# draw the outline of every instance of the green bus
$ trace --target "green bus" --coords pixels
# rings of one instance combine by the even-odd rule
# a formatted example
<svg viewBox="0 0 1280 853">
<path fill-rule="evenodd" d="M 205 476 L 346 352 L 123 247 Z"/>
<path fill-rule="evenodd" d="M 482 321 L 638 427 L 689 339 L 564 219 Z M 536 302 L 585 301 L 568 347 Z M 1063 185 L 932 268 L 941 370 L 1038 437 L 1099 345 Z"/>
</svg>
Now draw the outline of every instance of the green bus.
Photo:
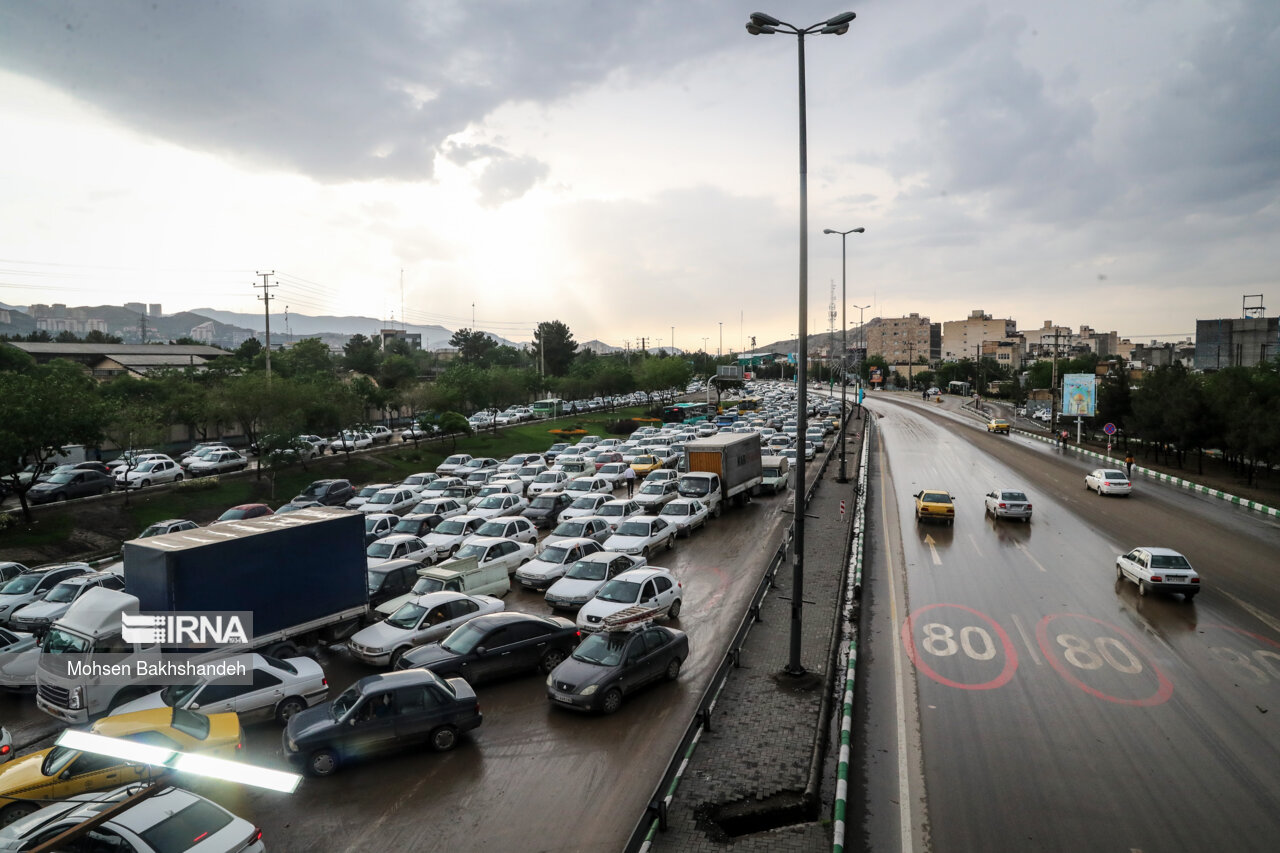
<svg viewBox="0 0 1280 853">
<path fill-rule="evenodd" d="M 535 418 L 543 419 L 560 417 L 565 414 L 567 408 L 564 401 L 558 398 L 549 398 L 536 401 L 530 405 L 530 409 Z"/>
<path fill-rule="evenodd" d="M 663 423 L 676 423 L 693 424 L 705 421 L 715 413 L 715 404 L 699 403 L 678 403 L 664 407 L 662 414 Z"/>
</svg>

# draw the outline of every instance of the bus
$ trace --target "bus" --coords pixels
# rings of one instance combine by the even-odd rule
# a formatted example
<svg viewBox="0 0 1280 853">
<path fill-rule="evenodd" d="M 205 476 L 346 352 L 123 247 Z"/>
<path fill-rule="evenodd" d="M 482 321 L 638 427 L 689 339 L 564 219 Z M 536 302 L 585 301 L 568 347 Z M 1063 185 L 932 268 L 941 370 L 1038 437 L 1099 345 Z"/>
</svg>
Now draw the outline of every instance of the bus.
<svg viewBox="0 0 1280 853">
<path fill-rule="evenodd" d="M 558 398 L 549 398 L 536 401 L 530 405 L 530 409 L 533 414 L 534 418 L 541 419 L 560 417 L 565 414 L 567 408 L 564 401 Z"/>
<path fill-rule="evenodd" d="M 700 403 L 678 403 L 664 407 L 662 414 L 663 423 L 674 423 L 693 424 L 705 421 L 714 414 L 715 408 L 714 404 Z"/>
</svg>

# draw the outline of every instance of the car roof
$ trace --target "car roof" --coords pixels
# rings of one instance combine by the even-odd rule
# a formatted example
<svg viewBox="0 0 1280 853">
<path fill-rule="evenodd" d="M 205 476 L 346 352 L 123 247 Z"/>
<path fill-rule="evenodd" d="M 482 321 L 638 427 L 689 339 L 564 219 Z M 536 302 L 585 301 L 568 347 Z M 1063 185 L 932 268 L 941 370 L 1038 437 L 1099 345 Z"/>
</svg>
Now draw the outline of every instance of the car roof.
<svg viewBox="0 0 1280 853">
<path fill-rule="evenodd" d="M 568 537 L 552 543 L 552 547 L 570 547 L 585 544 L 598 544 L 595 540 L 584 537 Z"/>
<path fill-rule="evenodd" d="M 1153 555 L 1176 556 L 1185 556 L 1180 552 L 1166 547 L 1148 546 L 1138 546 L 1135 550 L 1141 550 Z"/>
<path fill-rule="evenodd" d="M 662 567 L 652 566 L 647 566 L 630 569 L 620 573 L 614 578 L 615 580 L 638 581 L 646 580 L 652 577 L 662 575 L 674 577 L 670 570 Z"/>
<path fill-rule="evenodd" d="M 368 568 L 368 573 L 386 573 L 398 568 L 411 568 L 415 570 L 422 568 L 422 564 L 415 560 L 403 558 L 384 562 L 372 567 Z"/>
<path fill-rule="evenodd" d="M 264 507 L 269 508 L 266 504 L 260 503 L 249 503 L 234 506 L 228 509 L 233 510 L 245 510 L 253 508 Z"/>
<path fill-rule="evenodd" d="M 394 534 L 382 538 L 377 542 L 384 543 L 398 543 L 410 540 L 416 540 L 420 538 L 412 534 Z"/>
</svg>

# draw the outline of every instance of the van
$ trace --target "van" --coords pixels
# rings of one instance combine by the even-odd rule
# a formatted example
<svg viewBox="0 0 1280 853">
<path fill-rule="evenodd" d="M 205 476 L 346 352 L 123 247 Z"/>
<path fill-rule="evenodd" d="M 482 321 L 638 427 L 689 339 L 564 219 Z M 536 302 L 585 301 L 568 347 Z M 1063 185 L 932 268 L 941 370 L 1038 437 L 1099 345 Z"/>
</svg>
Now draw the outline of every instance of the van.
<svg viewBox="0 0 1280 853">
<path fill-rule="evenodd" d="M 777 494 L 789 487 L 790 462 L 786 457 L 778 456 L 764 456 L 761 461 L 762 467 L 762 480 L 761 489 L 768 491 L 772 494 Z"/>
<path fill-rule="evenodd" d="M 411 592 L 393 598 L 378 605 L 375 609 L 377 618 L 384 618 L 392 614 L 408 601 L 429 592 L 454 591 L 474 595 L 489 595 L 501 597 L 510 591 L 510 578 L 505 565 L 501 563 L 480 566 L 477 556 L 450 561 L 447 565 L 421 568 L 417 572 L 417 580 Z"/>
</svg>

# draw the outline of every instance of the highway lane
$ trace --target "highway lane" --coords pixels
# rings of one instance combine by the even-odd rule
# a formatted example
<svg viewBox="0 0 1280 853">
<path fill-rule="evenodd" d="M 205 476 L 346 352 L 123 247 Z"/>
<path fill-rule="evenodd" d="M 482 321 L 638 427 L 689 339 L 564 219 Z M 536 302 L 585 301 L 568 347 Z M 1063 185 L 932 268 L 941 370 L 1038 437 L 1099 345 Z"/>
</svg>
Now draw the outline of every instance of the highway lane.
<svg viewBox="0 0 1280 853">
<path fill-rule="evenodd" d="M 902 574 L 897 616 L 905 676 L 918 702 L 918 718 L 908 713 L 905 727 L 918 730 L 923 744 L 924 812 L 907 820 L 918 828 L 909 849 L 1165 850 L 1272 849 L 1280 822 L 1280 740 L 1274 712 L 1280 709 L 1280 603 L 1274 566 L 1280 531 L 1274 523 L 1206 499 L 1140 481 L 1133 499 L 1100 499 L 1083 490 L 1083 473 L 1096 465 L 1030 440 L 987 435 L 980 425 L 901 397 L 872 395 L 867 402 L 882 417 L 879 476 L 872 486 L 874 516 L 888 553 L 876 555 L 872 571 Z M 1205 578 L 1205 590 L 1191 605 L 1176 597 L 1138 597 L 1134 586 L 1115 582 L 1114 556 L 1138 544 L 1163 544 L 1185 552 Z M 1030 526 L 985 518 L 981 495 L 996 486 L 1022 486 L 1031 496 L 1037 510 Z M 948 488 L 958 499 L 955 528 L 915 525 L 911 495 L 921 488 Z"/>
</svg>

